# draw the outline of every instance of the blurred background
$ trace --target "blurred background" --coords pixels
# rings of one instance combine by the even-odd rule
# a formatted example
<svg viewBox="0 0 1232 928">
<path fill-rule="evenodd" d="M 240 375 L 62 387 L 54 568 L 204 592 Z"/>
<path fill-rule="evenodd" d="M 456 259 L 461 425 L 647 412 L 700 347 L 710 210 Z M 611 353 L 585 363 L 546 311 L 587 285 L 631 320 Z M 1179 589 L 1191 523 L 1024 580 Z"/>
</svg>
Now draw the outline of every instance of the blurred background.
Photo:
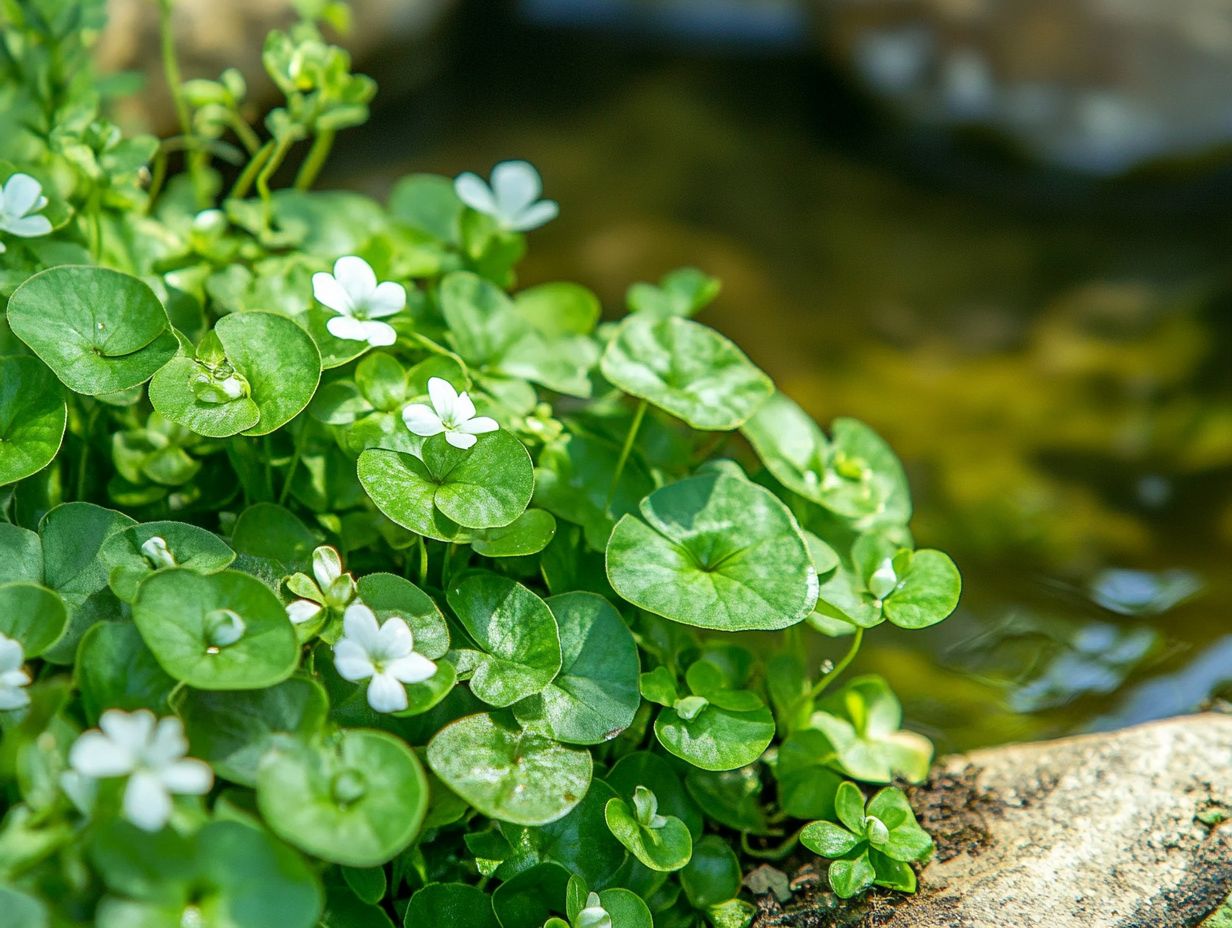
<svg viewBox="0 0 1232 928">
<path fill-rule="evenodd" d="M 902 455 L 915 493 L 917 540 L 950 551 L 965 575 L 960 612 L 937 628 L 908 634 L 886 626 L 870 637 L 856 669 L 891 674 L 911 723 L 946 750 L 1115 727 L 1196 709 L 1232 689 L 1232 0 L 472 0 L 358 0 L 346 44 L 381 87 L 371 124 L 341 136 L 323 183 L 383 196 L 403 173 L 487 171 L 500 159 L 527 158 L 539 167 L 562 218 L 534 234 L 519 284 L 574 279 L 596 290 L 611 314 L 621 311 L 626 286 L 689 263 L 723 279 L 723 294 L 703 319 L 732 337 L 822 424 L 843 414 L 865 419 Z M 264 31 L 290 19 L 285 0 L 179 0 L 176 15 L 190 78 L 241 62 L 256 87 Z M 111 0 L 112 24 L 99 49 L 108 67 L 151 74 L 127 121 L 174 132 L 157 64 L 156 18 L 148 0 Z"/>
</svg>

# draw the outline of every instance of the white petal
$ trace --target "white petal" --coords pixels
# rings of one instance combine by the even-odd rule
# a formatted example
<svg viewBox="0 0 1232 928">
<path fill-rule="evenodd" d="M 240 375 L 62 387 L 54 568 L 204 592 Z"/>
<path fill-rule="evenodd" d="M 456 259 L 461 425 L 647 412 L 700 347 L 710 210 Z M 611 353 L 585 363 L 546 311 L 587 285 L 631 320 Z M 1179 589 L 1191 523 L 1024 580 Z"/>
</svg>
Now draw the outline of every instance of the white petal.
<svg viewBox="0 0 1232 928">
<path fill-rule="evenodd" d="M 162 769 L 159 773 L 163 785 L 173 794 L 199 795 L 208 793 L 213 783 L 213 774 L 209 765 L 203 761 L 193 758 L 188 758 L 178 761 Z"/>
<path fill-rule="evenodd" d="M 376 289 L 377 283 L 374 271 L 366 261 L 356 256 L 347 256 L 338 259 L 334 267 L 334 276 L 350 297 L 353 306 L 366 305 L 368 300 Z"/>
<path fill-rule="evenodd" d="M 458 398 L 458 394 L 455 388 L 448 381 L 438 377 L 431 377 L 428 382 L 428 391 L 433 406 L 437 414 L 442 420 L 447 422 L 453 419 Z"/>
<path fill-rule="evenodd" d="M 505 218 L 516 216 L 537 199 L 542 191 L 541 179 L 536 169 L 529 162 L 518 160 L 500 163 L 494 168 L 492 174 L 492 186 L 500 212 Z"/>
<path fill-rule="evenodd" d="M 495 215 L 497 211 L 496 201 L 489 186 L 477 175 L 467 172 L 456 178 L 454 186 L 456 195 L 468 206 L 476 211 L 490 215 Z"/>
<path fill-rule="evenodd" d="M 342 575 L 343 567 L 339 553 L 332 547 L 323 545 L 314 549 L 312 557 L 314 576 L 321 591 L 328 591 L 334 582 Z"/>
<path fill-rule="evenodd" d="M 23 173 L 12 174 L 4 186 L 4 196 L 3 200 L 4 212 L 15 218 L 25 217 L 34 208 L 41 196 L 42 189 L 40 183 L 32 177 Z"/>
<path fill-rule="evenodd" d="M 386 713 L 400 711 L 408 707 L 408 699 L 403 683 L 387 672 L 374 676 L 368 687 L 367 698 L 370 705 L 376 711 Z"/>
<path fill-rule="evenodd" d="M 370 655 L 374 654 L 379 645 L 379 627 L 375 614 L 367 605 L 357 601 L 349 605 L 344 612 L 344 636 L 354 641 Z"/>
<path fill-rule="evenodd" d="M 366 342 L 368 338 L 366 325 L 363 321 L 347 316 L 335 316 L 326 321 L 326 329 L 335 337 L 344 340 Z"/>
<path fill-rule="evenodd" d="M 72 768 L 79 773 L 92 778 L 103 778 L 123 775 L 132 771 L 136 762 L 136 756 L 133 752 L 117 744 L 98 730 L 91 730 L 80 735 L 73 744 L 69 753 L 69 762 Z"/>
<path fill-rule="evenodd" d="M 362 340 L 374 347 L 383 347 L 395 344 L 397 340 L 397 332 L 393 327 L 386 323 L 374 320 L 366 320 L 358 323 L 363 336 Z"/>
<path fill-rule="evenodd" d="M 23 688 L 0 684 L 0 711 L 8 711 L 22 708 L 30 704 L 30 697 Z"/>
<path fill-rule="evenodd" d="M 129 713 L 114 709 L 110 709 L 102 713 L 99 726 L 109 739 L 119 746 L 137 755 L 146 748 L 153 736 L 156 720 L 152 712 L 143 708 Z"/>
<path fill-rule="evenodd" d="M 21 667 L 17 669 L 5 671 L 0 674 L 0 687 L 7 687 L 18 688 L 28 686 L 31 682 L 31 677 L 29 673 Z"/>
<path fill-rule="evenodd" d="M 419 654 L 412 653 L 386 664 L 386 672 L 407 685 L 423 682 L 435 675 L 437 668 L 435 663 Z"/>
<path fill-rule="evenodd" d="M 24 663 L 24 650 L 21 643 L 0 633 L 0 672 L 16 670 Z"/>
<path fill-rule="evenodd" d="M 495 431 L 499 429 L 499 425 L 494 419 L 487 417 L 475 417 L 463 423 L 459 427 L 459 431 L 467 434 L 474 435 L 482 434 Z"/>
<path fill-rule="evenodd" d="M 446 441 L 453 446 L 463 450 L 469 449 L 475 445 L 477 441 L 476 436 L 458 431 L 450 431 L 446 433 Z"/>
<path fill-rule="evenodd" d="M 52 230 L 52 224 L 47 218 L 41 215 L 34 215 L 16 219 L 10 218 L 4 220 L 3 225 L 11 234 L 21 237 L 31 238 L 49 234 Z"/>
<path fill-rule="evenodd" d="M 526 232 L 541 227 L 556 218 L 559 214 L 559 206 L 555 201 L 543 200 L 519 212 L 510 222 L 510 228 L 514 231 Z"/>
<path fill-rule="evenodd" d="M 160 780 L 152 773 L 145 771 L 138 771 L 131 776 L 125 789 L 123 800 L 123 809 L 125 817 L 136 826 L 147 831 L 156 831 L 163 827 L 170 818 L 171 810 L 171 796 Z"/>
<path fill-rule="evenodd" d="M 186 754 L 188 750 L 188 744 L 181 721 L 175 717 L 168 717 L 160 720 L 150 742 L 142 753 L 141 758 L 147 766 L 159 768 L 172 763 Z"/>
<path fill-rule="evenodd" d="M 411 404 L 403 408 L 402 417 L 405 426 L 414 434 L 425 437 L 437 434 L 444 430 L 443 423 L 431 407 L 423 404 Z"/>
<path fill-rule="evenodd" d="M 348 638 L 343 638 L 337 642 L 333 649 L 334 665 L 340 676 L 351 682 L 357 682 L 367 679 L 375 674 L 375 668 L 366 650 L 356 642 Z"/>
<path fill-rule="evenodd" d="M 350 298 L 340 283 L 330 274 L 323 272 L 317 272 L 312 278 L 314 297 L 319 302 L 338 313 L 349 317 L 353 311 L 353 306 Z"/>
<path fill-rule="evenodd" d="M 288 617 L 293 624 L 298 625 L 310 621 L 318 615 L 323 608 L 321 604 L 304 599 L 299 599 L 285 606 Z"/>
<path fill-rule="evenodd" d="M 405 620 L 400 617 L 394 616 L 385 621 L 381 627 L 378 636 L 378 645 L 380 657 L 385 660 L 396 659 L 412 652 L 413 644 L 413 636 Z"/>
<path fill-rule="evenodd" d="M 368 301 L 366 309 L 368 318 L 381 318 L 396 314 L 404 309 L 407 301 L 406 290 L 401 284 L 395 282 L 387 281 L 378 285 Z"/>
<path fill-rule="evenodd" d="M 458 397 L 454 406 L 454 422 L 461 423 L 475 416 L 476 410 L 473 402 L 470 398 L 467 392 L 462 392 Z"/>
</svg>

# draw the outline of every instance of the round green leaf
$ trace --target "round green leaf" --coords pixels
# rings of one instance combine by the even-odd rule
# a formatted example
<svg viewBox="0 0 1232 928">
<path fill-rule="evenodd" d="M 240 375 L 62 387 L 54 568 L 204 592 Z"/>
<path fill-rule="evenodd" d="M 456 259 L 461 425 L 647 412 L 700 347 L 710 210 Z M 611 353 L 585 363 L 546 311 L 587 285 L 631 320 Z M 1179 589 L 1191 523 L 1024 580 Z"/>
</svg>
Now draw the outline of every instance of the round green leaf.
<svg viewBox="0 0 1232 928">
<path fill-rule="evenodd" d="M 530 590 L 515 581 L 492 574 L 476 572 L 466 576 L 447 592 L 448 602 L 467 632 L 483 652 L 474 655 L 470 687 L 475 695 L 490 705 L 505 707 L 543 690 L 561 670 L 562 656 L 557 622 L 547 604 Z"/>
<path fill-rule="evenodd" d="M 867 815 L 877 817 L 888 829 L 889 835 L 885 843 L 875 847 L 878 851 L 896 861 L 907 862 L 926 859 L 933 850 L 933 841 L 919 825 L 906 795 L 898 788 L 888 787 L 881 790 L 870 799 L 867 806 Z"/>
<path fill-rule="evenodd" d="M 441 540 L 469 540 L 465 529 L 485 529 L 507 526 L 525 511 L 533 492 L 534 476 L 529 454 L 517 438 L 503 430 L 478 436 L 476 446 L 466 450 L 453 448 L 441 434 L 424 441 L 421 459 L 408 454 L 382 449 L 367 449 L 359 456 L 358 473 L 361 484 L 380 510 L 393 521 L 417 533 Z"/>
<path fill-rule="evenodd" d="M 58 594 L 42 586 L 26 582 L 14 582 L 0 585 L 0 633 L 21 643 L 26 658 L 37 656 L 52 646 L 63 633 L 67 619 L 66 607 Z"/>
<path fill-rule="evenodd" d="M 244 434 L 261 435 L 270 433 L 296 416 L 310 401 L 320 380 L 321 370 L 320 355 L 310 336 L 290 319 L 267 312 L 239 312 L 225 316 L 215 324 L 215 331 L 230 362 L 249 382 L 252 400 L 258 408 L 261 417 L 256 425 L 246 430 Z"/>
<path fill-rule="evenodd" d="M 520 729 L 508 719 L 478 713 L 444 726 L 429 744 L 427 755 L 431 768 L 442 781 L 484 815 L 516 824 L 536 826 L 562 818 L 582 800 L 591 781 L 592 763 L 590 752 L 567 748 L 540 735 Z"/>
<path fill-rule="evenodd" d="M 615 737 L 631 724 L 640 702 L 638 685 L 640 669 L 636 645 L 631 633 L 619 614 L 603 597 L 588 592 L 573 592 L 550 597 L 546 602 L 557 622 L 562 660 L 559 673 L 543 691 L 517 704 L 514 708 L 518 720 L 528 728 L 542 723 L 549 735 L 562 742 L 576 744 L 597 744 Z"/>
<path fill-rule="evenodd" d="M 615 592 L 632 604 L 684 624 L 726 631 L 781 629 L 803 620 L 812 610 L 818 596 L 818 579 L 805 540 L 789 511 L 771 492 L 742 478 L 724 474 L 709 474 L 680 481 L 655 491 L 641 503 L 641 518 L 625 515 L 614 529 L 607 548 L 607 572 Z"/>
<path fill-rule="evenodd" d="M 41 582 L 44 576 L 42 544 L 38 535 L 34 532 L 11 523 L 0 523 L 0 582 L 9 582 L 17 580 L 25 580 L 33 582 Z"/>
<path fill-rule="evenodd" d="M 961 577 L 952 560 L 945 553 L 932 549 L 923 549 L 910 553 L 897 588 L 885 598 L 883 608 L 885 616 L 894 624 L 906 629 L 919 629 L 933 625 L 949 616 L 957 606 L 961 591 Z"/>
<path fill-rule="evenodd" d="M 613 798 L 605 805 L 605 817 L 612 834 L 645 866 L 658 872 L 672 872 L 680 869 L 688 863 L 692 853 L 692 838 L 686 825 L 674 816 L 660 815 L 661 822 L 654 826 L 646 826 L 639 822 L 633 807 L 622 798 Z"/>
<path fill-rule="evenodd" d="M 444 655 L 450 648 L 450 637 L 447 622 L 433 599 L 408 580 L 390 573 L 375 573 L 361 578 L 357 584 L 359 599 L 375 612 L 380 623 L 395 616 L 405 619 L 413 634 L 415 651 L 430 659 L 434 660 Z"/>
<path fill-rule="evenodd" d="M 605 781 L 623 797 L 630 801 L 638 785 L 644 786 L 652 791 L 658 800 L 660 811 L 667 815 L 672 815 L 682 820 L 695 838 L 702 834 L 703 818 L 697 806 L 689 796 L 669 761 L 660 755 L 645 751 L 638 751 L 621 757 L 605 777 Z"/>
<path fill-rule="evenodd" d="M 834 860 L 828 868 L 827 875 L 832 889 L 837 896 L 844 899 L 853 897 L 863 892 L 873 885 L 875 873 L 867 853 L 862 853 L 853 858 Z"/>
<path fill-rule="evenodd" d="M 155 573 L 141 584 L 133 609 L 133 619 L 151 650 L 165 670 L 178 679 L 200 689 L 249 689 L 270 686 L 287 678 L 294 671 L 299 655 L 294 629 L 278 596 L 253 576 L 229 570 L 206 576 L 185 568 L 172 568 Z M 213 631 L 223 610 L 233 612 L 243 623 L 243 632 L 234 643 L 219 645 Z"/>
<path fill-rule="evenodd" d="M 148 389 L 149 399 L 155 410 L 168 419 L 198 434 L 208 437 L 220 438 L 238 434 L 256 426 L 261 417 L 261 410 L 250 396 L 243 396 L 229 402 L 208 402 L 198 397 L 194 387 L 195 379 L 205 370 L 197 360 L 182 353 L 177 355 L 153 375 Z"/>
<path fill-rule="evenodd" d="M 142 384 L 177 353 L 178 341 L 170 328 L 164 308 L 150 288 L 139 279 L 117 271 L 89 266 L 61 266 L 50 268 L 28 279 L 9 299 L 7 318 L 12 331 L 46 363 L 64 384 L 79 394 L 96 395 L 115 393 Z"/>
<path fill-rule="evenodd" d="M 76 673 L 86 717 L 91 724 L 96 724 L 102 712 L 111 707 L 131 711 L 142 707 L 164 714 L 168 696 L 176 685 L 176 680 L 165 672 L 145 643 L 136 627 L 128 622 L 100 622 L 88 630 L 82 638 L 78 649 Z"/>
<path fill-rule="evenodd" d="M 541 509 L 529 509 L 507 526 L 476 531 L 473 535 L 472 546 L 476 553 L 490 558 L 525 556 L 539 553 L 550 543 L 556 532 L 556 520 L 550 513 Z"/>
<path fill-rule="evenodd" d="M 493 909 L 490 895 L 477 887 L 462 883 L 430 883 L 417 891 L 411 898 L 406 911 L 405 928 L 439 925 L 455 928 L 500 928 Z"/>
<path fill-rule="evenodd" d="M 0 485 L 13 483 L 39 471 L 53 460 L 61 445 L 67 420 L 67 408 L 61 388 L 47 367 L 33 357 L 0 357 Z"/>
<path fill-rule="evenodd" d="M 706 836 L 694 844 L 692 857 L 680 874 L 681 883 L 689 900 L 695 908 L 703 910 L 733 898 L 739 894 L 742 883 L 742 874 L 739 860 L 727 842 L 714 834 Z"/>
<path fill-rule="evenodd" d="M 155 537 L 162 538 L 175 566 L 206 574 L 215 573 L 227 567 L 235 558 L 235 553 L 215 534 L 197 526 L 180 522 L 162 521 L 139 524 L 110 535 L 99 550 L 99 559 L 108 573 L 108 582 L 112 590 L 120 599 L 131 603 L 136 597 L 139 584 L 158 568 L 142 551 L 142 546 Z"/>
<path fill-rule="evenodd" d="M 310 737 L 320 730 L 328 714 L 329 704 L 323 688 L 313 680 L 296 676 L 266 689 L 219 691 L 190 689 L 176 707 L 188 733 L 191 754 L 209 762 L 219 776 L 248 787 L 256 787 L 260 759 L 274 745 L 277 734 L 289 734 Z"/>
<path fill-rule="evenodd" d="M 853 678 L 839 691 L 822 699 L 810 722 L 828 741 L 828 753 L 833 754 L 832 765 L 849 776 L 867 783 L 887 783 L 900 776 L 916 784 L 927 777 L 933 751 L 928 739 L 916 733 L 900 730 L 902 715 L 901 705 L 886 681 L 875 674 Z"/>
<path fill-rule="evenodd" d="M 828 821 L 816 821 L 807 825 L 800 833 L 800 841 L 806 848 L 823 857 L 830 858 L 838 858 L 850 853 L 864 840 L 838 824 Z"/>
<path fill-rule="evenodd" d="M 609 343 L 601 361 L 602 374 L 613 384 L 628 394 L 644 399 L 700 430 L 730 430 L 740 427 L 773 393 L 773 383 L 733 343 L 704 325 L 680 317 L 657 318 L 639 315 L 627 318 Z"/>
<path fill-rule="evenodd" d="M 386 862 L 403 850 L 417 835 L 429 803 L 426 775 L 414 754 L 402 740 L 384 732 L 369 730 L 346 730 L 322 745 L 286 739 L 264 756 L 257 774 L 257 803 L 262 815 L 276 834 L 305 851 L 332 862 L 357 867 L 377 866 Z"/>
<path fill-rule="evenodd" d="M 669 752 L 704 770 L 715 771 L 733 770 L 751 763 L 760 757 L 774 736 L 775 724 L 769 708 L 765 706 L 749 711 L 735 711 L 712 704 L 706 706 L 691 719 L 686 719 L 673 708 L 664 708 L 656 719 L 654 728 L 657 739 Z"/>
</svg>

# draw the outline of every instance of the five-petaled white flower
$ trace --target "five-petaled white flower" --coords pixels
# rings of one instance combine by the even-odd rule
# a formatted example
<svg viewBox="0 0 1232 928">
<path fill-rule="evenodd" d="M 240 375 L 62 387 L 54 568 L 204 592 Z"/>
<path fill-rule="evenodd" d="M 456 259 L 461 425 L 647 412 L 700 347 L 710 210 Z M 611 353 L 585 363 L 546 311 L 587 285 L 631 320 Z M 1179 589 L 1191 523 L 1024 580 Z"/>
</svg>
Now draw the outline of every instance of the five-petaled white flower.
<svg viewBox="0 0 1232 928">
<path fill-rule="evenodd" d="M 24 650 L 21 643 L 0 633 L 0 711 L 17 709 L 28 705 L 30 701 L 28 693 L 23 689 L 32 682 L 29 673 L 23 668 L 24 658 Z"/>
<path fill-rule="evenodd" d="M 102 714 L 98 729 L 89 730 L 77 738 L 69 751 L 69 763 L 76 774 L 93 779 L 128 776 L 123 796 L 124 817 L 143 830 L 156 831 L 165 825 L 171 816 L 173 794 L 200 795 L 209 791 L 213 782 L 213 774 L 208 764 L 200 760 L 186 757 L 188 746 L 181 721 L 173 716 L 157 720 L 151 711 L 143 709 L 130 713 L 111 708 Z"/>
<path fill-rule="evenodd" d="M 465 204 L 476 211 L 492 217 L 506 230 L 524 232 L 540 227 L 555 218 L 559 212 L 558 204 L 551 200 L 538 200 L 542 190 L 541 177 L 533 165 L 525 161 L 505 161 L 493 167 L 490 186 L 474 173 L 464 173 L 455 179 L 455 193 Z"/>
<path fill-rule="evenodd" d="M 38 181 L 25 173 L 16 173 L 11 176 L 0 190 L 0 230 L 16 236 L 26 238 L 44 236 L 52 231 L 52 225 L 48 218 L 38 214 L 49 202 L 42 194 L 42 188 Z M 6 249 L 0 242 L 0 254 Z"/>
<path fill-rule="evenodd" d="M 342 677 L 355 683 L 370 678 L 366 696 L 370 705 L 377 712 L 395 712 L 408 708 L 408 699 L 404 684 L 419 683 L 431 678 L 437 670 L 435 663 L 414 651 L 413 635 L 404 618 L 393 616 L 379 626 L 374 612 L 367 605 L 357 602 L 348 607 L 344 615 L 344 636 L 333 646 L 335 667 Z"/>
<path fill-rule="evenodd" d="M 407 297 L 404 287 L 396 282 L 388 281 L 379 283 L 371 266 L 360 257 L 346 256 L 338 259 L 334 266 L 333 274 L 318 272 L 312 278 L 314 296 L 321 303 L 338 314 L 327 321 L 326 327 L 331 334 L 340 339 L 366 342 L 373 347 L 394 345 L 397 336 L 392 326 L 378 319 L 394 315 L 404 309 Z"/>
<path fill-rule="evenodd" d="M 500 427 L 493 418 L 475 416 L 476 408 L 466 392 L 459 394 L 449 382 L 439 377 L 431 377 L 428 382 L 428 390 L 432 405 L 410 404 L 403 409 L 402 416 L 405 425 L 414 434 L 427 437 L 445 432 L 445 441 L 458 448 L 465 450 L 475 445 L 479 434 L 495 431 Z"/>
<path fill-rule="evenodd" d="M 314 550 L 312 558 L 314 579 L 302 573 L 294 574 L 287 582 L 288 587 L 300 598 L 287 605 L 286 611 L 293 624 L 299 625 L 314 619 L 326 608 L 342 611 L 354 598 L 356 591 L 355 581 L 349 573 L 344 573 L 341 558 L 336 549 L 328 546 L 319 546 Z"/>
</svg>

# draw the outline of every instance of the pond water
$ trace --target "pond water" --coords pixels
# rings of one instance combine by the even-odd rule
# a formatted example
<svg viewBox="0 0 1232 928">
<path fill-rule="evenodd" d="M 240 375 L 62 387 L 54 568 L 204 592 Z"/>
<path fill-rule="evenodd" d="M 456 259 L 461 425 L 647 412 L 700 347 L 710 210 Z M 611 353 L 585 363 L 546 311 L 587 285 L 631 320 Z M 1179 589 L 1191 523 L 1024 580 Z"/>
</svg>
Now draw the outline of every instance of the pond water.
<svg viewBox="0 0 1232 928">
<path fill-rule="evenodd" d="M 855 669 L 886 673 L 903 698 L 909 722 L 947 750 L 1117 726 L 1191 710 L 1232 689 L 1232 214 L 1228 180 L 1153 179 L 1093 185 L 935 139 L 912 139 L 878 119 L 798 41 L 701 47 L 686 33 L 672 40 L 555 30 L 523 20 L 464 15 L 452 35 L 441 74 L 411 96 L 385 101 L 370 126 L 341 140 L 329 180 L 381 196 L 403 172 L 481 170 L 506 157 L 527 157 L 539 166 L 562 218 L 533 236 L 520 283 L 571 278 L 591 286 L 615 313 L 629 284 L 689 263 L 723 278 L 724 293 L 702 318 L 731 336 L 819 421 L 854 415 L 876 427 L 905 459 L 915 495 L 917 540 L 950 551 L 962 570 L 966 589 L 957 615 L 936 628 L 910 634 L 883 627 L 871 635 Z M 818 640 L 818 658 L 836 655 L 843 644 Z M 538 19 L 550 18 L 552 3 L 537 3 Z"/>
</svg>

